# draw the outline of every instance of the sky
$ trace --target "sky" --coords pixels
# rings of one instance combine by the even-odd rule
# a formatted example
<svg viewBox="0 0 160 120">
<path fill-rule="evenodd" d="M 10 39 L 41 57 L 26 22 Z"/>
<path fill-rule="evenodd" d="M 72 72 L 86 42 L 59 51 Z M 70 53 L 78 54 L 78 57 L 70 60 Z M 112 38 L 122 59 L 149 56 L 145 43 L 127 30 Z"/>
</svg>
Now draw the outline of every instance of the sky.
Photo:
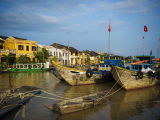
<svg viewBox="0 0 160 120">
<path fill-rule="evenodd" d="M 37 44 L 45 45 L 49 46 L 54 43 L 56 43 L 68 46 L 69 41 L 69 46 L 81 51 L 85 50 L 100 51 L 108 53 L 109 34 L 108 30 L 109 22 L 111 26 L 110 39 L 110 46 L 109 53 L 113 54 L 127 57 L 128 56 L 143 55 L 143 35 L 144 37 L 144 55 L 150 55 L 150 51 L 152 50 L 152 53 L 157 59 L 158 55 L 158 50 L 160 34 L 160 0 L 0 0 L 0 35 L 10 37 L 8 36 L 13 36 L 23 38 L 30 40 L 37 41 Z M 148 27 L 148 32 L 144 32 L 144 25 Z"/>
</svg>

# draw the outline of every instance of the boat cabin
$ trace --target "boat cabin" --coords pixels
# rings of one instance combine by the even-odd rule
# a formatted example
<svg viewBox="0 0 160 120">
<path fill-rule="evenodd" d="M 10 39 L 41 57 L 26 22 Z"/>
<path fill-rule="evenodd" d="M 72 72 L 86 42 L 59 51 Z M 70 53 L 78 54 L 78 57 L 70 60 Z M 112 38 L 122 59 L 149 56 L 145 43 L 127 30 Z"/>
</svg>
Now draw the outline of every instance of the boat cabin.
<svg viewBox="0 0 160 120">
<path fill-rule="evenodd" d="M 104 70 L 109 71 L 111 70 L 112 65 L 119 66 L 123 67 L 122 66 L 122 61 L 120 60 L 108 60 L 110 61 L 106 60 L 102 60 L 104 61 L 100 61 L 99 67 L 99 71 L 103 72 Z"/>
<path fill-rule="evenodd" d="M 154 66 L 155 65 L 151 64 L 151 68 L 150 67 L 150 64 L 145 64 L 142 63 L 138 64 L 132 65 L 132 70 L 135 71 L 140 71 L 140 70 L 149 68 L 151 69 L 153 70 L 154 70 Z"/>
<path fill-rule="evenodd" d="M 151 60 L 146 60 L 144 61 L 137 62 L 135 63 L 131 63 L 131 70 L 136 71 L 136 72 L 139 71 L 144 70 L 142 71 L 148 70 L 146 69 L 154 71 L 155 69 L 155 64 L 153 60 L 149 61 Z M 147 72 L 148 71 L 146 71 L 146 72 Z"/>
<path fill-rule="evenodd" d="M 25 64 L 21 63 L 15 63 L 14 65 L 13 63 L 13 68 L 22 69 L 38 69 L 45 68 L 49 68 L 49 64 L 45 63 L 23 63 Z"/>
</svg>

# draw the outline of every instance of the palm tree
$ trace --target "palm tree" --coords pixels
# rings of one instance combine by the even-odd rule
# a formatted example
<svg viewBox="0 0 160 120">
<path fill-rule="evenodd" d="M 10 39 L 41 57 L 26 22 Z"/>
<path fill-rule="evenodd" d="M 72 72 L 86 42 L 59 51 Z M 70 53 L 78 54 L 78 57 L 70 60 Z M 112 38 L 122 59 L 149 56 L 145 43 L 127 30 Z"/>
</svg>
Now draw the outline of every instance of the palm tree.
<svg viewBox="0 0 160 120">
<path fill-rule="evenodd" d="M 49 55 L 48 49 L 47 51 L 45 48 L 42 48 L 40 52 L 36 53 L 37 52 L 33 52 L 33 53 L 37 59 L 41 62 L 45 62 L 46 58 L 47 60 Z"/>
<path fill-rule="evenodd" d="M 7 54 L 9 55 L 1 55 L 3 56 L 6 63 L 7 63 L 7 68 L 9 64 L 10 66 L 10 64 L 13 60 L 12 57 L 12 53 Z"/>
</svg>

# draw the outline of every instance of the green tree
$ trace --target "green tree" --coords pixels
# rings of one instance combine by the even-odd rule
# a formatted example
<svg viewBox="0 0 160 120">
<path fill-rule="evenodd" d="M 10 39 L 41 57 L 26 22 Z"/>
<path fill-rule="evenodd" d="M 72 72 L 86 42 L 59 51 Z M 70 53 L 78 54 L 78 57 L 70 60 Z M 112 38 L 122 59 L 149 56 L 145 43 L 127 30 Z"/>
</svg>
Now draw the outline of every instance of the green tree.
<svg viewBox="0 0 160 120">
<path fill-rule="evenodd" d="M 15 61 L 18 63 L 29 63 L 29 59 L 26 54 L 24 55 L 20 55 L 20 57 Z"/>
<path fill-rule="evenodd" d="M 6 63 L 7 67 L 13 62 L 12 55 L 12 53 L 7 54 L 9 55 L 1 55 L 3 56 Z"/>
<path fill-rule="evenodd" d="M 56 62 L 56 57 L 55 55 L 52 59 L 52 60 Z"/>
<path fill-rule="evenodd" d="M 49 55 L 48 49 L 47 51 L 45 48 L 42 48 L 40 53 L 39 51 L 38 53 L 34 52 L 33 53 L 35 56 L 39 61 L 40 62 L 45 62 L 46 58 L 47 60 Z"/>
<path fill-rule="evenodd" d="M 126 62 L 132 62 L 133 58 L 132 56 L 127 56 L 126 58 Z"/>
</svg>

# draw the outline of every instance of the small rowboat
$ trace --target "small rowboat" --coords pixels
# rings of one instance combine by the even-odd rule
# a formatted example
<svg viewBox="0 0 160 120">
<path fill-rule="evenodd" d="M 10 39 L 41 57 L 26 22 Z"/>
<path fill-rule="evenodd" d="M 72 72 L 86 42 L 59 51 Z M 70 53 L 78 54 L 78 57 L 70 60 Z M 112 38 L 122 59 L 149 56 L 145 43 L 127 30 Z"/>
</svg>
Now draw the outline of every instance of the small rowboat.
<svg viewBox="0 0 160 120">
<path fill-rule="evenodd" d="M 12 111 L 19 106 L 28 101 L 35 95 L 37 94 L 41 94 L 41 89 L 37 87 L 31 86 L 22 86 L 19 88 L 17 88 L 12 91 L 14 92 L 10 92 L 10 90 L 6 91 L 0 93 L 0 118 L 2 118 L 8 114 L 8 113 Z"/>
<path fill-rule="evenodd" d="M 62 101 L 63 102 L 58 102 L 52 105 L 48 105 L 45 107 L 52 111 L 59 114 L 64 114 L 78 111 L 86 109 L 92 107 L 94 107 L 94 105 L 98 104 L 100 101 L 101 100 L 104 98 L 108 91 L 102 91 L 102 92 L 90 94 L 91 95 L 87 95 L 80 97 L 76 98 Z"/>
</svg>

